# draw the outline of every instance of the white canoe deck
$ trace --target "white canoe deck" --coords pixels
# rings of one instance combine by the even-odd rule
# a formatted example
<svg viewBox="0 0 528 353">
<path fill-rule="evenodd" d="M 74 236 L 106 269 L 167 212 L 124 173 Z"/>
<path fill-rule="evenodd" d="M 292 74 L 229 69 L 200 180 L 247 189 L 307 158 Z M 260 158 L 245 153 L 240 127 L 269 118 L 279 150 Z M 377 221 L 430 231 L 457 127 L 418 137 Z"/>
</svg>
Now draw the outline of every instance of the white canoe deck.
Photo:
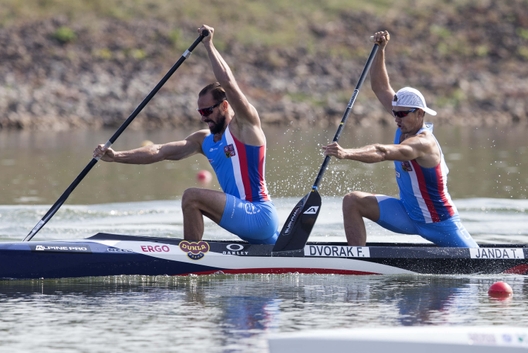
<svg viewBox="0 0 528 353">
<path fill-rule="evenodd" d="M 316 330 L 270 335 L 268 341 L 270 353 L 284 353 L 288 352 L 319 353 L 325 352 L 339 353 L 344 352 L 399 353 L 501 353 L 528 352 L 528 328 L 501 326 L 429 326 L 415 327 L 390 327 L 324 330 Z"/>
</svg>

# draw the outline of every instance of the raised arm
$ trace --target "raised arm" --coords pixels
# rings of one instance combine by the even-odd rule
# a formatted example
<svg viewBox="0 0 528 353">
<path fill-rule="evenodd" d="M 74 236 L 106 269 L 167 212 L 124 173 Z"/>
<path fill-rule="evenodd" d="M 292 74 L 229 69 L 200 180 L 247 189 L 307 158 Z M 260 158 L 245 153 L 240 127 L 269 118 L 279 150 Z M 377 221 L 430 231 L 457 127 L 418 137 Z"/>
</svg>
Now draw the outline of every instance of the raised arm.
<svg viewBox="0 0 528 353">
<path fill-rule="evenodd" d="M 235 124 L 242 125 L 249 125 L 260 128 L 261 124 L 258 113 L 254 106 L 250 104 L 238 85 L 230 68 L 213 44 L 214 32 L 214 28 L 204 25 L 198 31 L 208 30 L 211 34 L 202 41 L 207 51 L 212 67 L 216 79 L 225 90 L 228 101 L 235 113 L 234 120 Z M 244 127 L 240 126 L 241 130 Z"/>
<path fill-rule="evenodd" d="M 379 49 L 370 70 L 371 86 L 372 89 L 383 106 L 388 112 L 392 114 L 392 102 L 395 92 L 391 86 L 385 62 L 385 49 L 390 39 L 390 35 L 388 31 L 382 31 L 374 33 L 374 41 L 379 44 Z"/>
</svg>

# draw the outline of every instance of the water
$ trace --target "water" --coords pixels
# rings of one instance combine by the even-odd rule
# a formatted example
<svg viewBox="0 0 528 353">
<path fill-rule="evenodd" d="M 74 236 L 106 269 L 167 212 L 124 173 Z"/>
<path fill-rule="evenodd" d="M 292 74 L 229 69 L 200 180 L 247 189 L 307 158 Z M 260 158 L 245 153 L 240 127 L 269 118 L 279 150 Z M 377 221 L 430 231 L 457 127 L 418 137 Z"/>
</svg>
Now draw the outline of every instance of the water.
<svg viewBox="0 0 528 353">
<path fill-rule="evenodd" d="M 515 276 L 501 277 L 475 276 L 470 277 L 416 276 L 247 275 L 238 276 L 213 275 L 201 277 L 143 277 L 131 276 L 94 279 L 43 281 L 14 281 L 1 283 L 0 306 L 2 310 L 0 352 L 190 352 L 267 352 L 267 338 L 269 334 L 319 329 L 392 326 L 441 325 L 505 325 L 526 326 L 528 322 L 525 296 L 528 288 L 524 277 Z M 488 297 L 487 288 L 498 279 L 507 280 L 516 294 L 508 300 L 502 301 Z"/>
<path fill-rule="evenodd" d="M 427 325 L 507 325 L 524 326 L 528 324 L 527 284 L 525 276 L 512 275 L 432 276 L 418 275 L 396 276 L 290 275 L 224 275 L 177 277 L 127 276 L 57 280 L 0 281 L 0 352 L 267 352 L 267 335 L 274 333 L 314 329 Z M 39 239 L 81 238 L 99 232 L 161 236 L 176 236 L 182 233 L 181 194 L 186 187 L 198 185 L 195 179 L 196 171 L 209 168 L 204 160 L 197 156 L 186 161 L 148 166 L 127 166 L 100 162 L 78 187 L 49 223 L 35 236 Z M 526 150 L 523 131 L 484 131 L 445 127 L 437 132 L 451 170 L 449 187 L 465 225 L 479 243 L 528 243 L 528 215 Z M 0 132 L 0 240 L 6 241 L 20 240 L 26 235 L 89 161 L 92 148 L 112 135 L 107 132 L 28 133 Z M 332 138 L 334 132 L 279 130 L 269 135 L 268 179 L 282 224 L 300 198 L 307 193 L 323 160 L 317 146 Z M 311 236 L 312 240 L 344 241 L 340 206 L 342 194 L 353 188 L 395 194 L 391 164 L 365 165 L 348 161 L 332 161 L 321 186 L 323 206 Z M 143 132 L 127 131 L 115 146 L 122 149 L 137 146 L 144 140 L 166 141 L 184 136 L 186 132 Z M 391 129 L 352 129 L 340 139 L 344 146 L 391 140 Z M 370 241 L 426 242 L 419 237 L 398 235 L 384 230 L 371 222 L 366 222 Z M 503 302 L 487 296 L 489 285 L 502 279 L 512 286 L 515 296 Z M 206 221 L 206 239 L 236 239 L 210 221 Z"/>
<path fill-rule="evenodd" d="M 0 131 L 0 204 L 52 205 L 91 160 L 94 146 L 107 141 L 114 131 L 72 131 L 60 132 Z M 528 166 L 526 162 L 528 151 L 525 129 L 520 128 L 478 128 L 439 126 L 434 131 L 441 144 L 450 170 L 449 181 L 449 190 L 453 199 L 484 198 L 528 199 Z M 99 162 L 77 187 L 68 200 L 68 204 L 76 205 L 175 199 L 180 198 L 184 190 L 190 186 L 197 186 L 196 173 L 201 169 L 211 170 L 204 156 L 194 156 L 183 161 L 137 166 Z M 332 140 L 336 130 L 313 129 L 308 131 L 274 127 L 266 129 L 268 142 L 267 180 L 272 197 L 300 197 L 308 192 L 315 179 L 323 161 L 320 147 Z M 349 161 L 332 160 L 320 185 L 320 192 L 323 197 L 334 196 L 342 197 L 348 191 L 355 189 L 392 195 L 397 193 L 392 163 L 365 164 Z M 343 131 L 340 142 L 345 147 L 357 147 L 378 142 L 392 143 L 394 127 L 362 128 L 348 125 Z M 138 147 L 143 141 L 166 142 L 185 138 L 192 130 L 135 131 L 128 129 L 114 144 L 115 149 L 126 149 Z M 218 187 L 216 179 L 210 187 Z"/>
</svg>

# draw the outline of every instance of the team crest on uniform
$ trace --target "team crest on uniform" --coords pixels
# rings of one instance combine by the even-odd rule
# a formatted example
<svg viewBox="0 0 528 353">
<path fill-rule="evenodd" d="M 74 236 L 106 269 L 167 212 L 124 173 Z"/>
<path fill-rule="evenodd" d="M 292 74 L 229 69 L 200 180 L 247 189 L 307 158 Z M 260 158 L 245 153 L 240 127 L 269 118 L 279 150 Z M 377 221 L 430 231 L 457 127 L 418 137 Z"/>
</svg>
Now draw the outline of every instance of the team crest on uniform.
<svg viewBox="0 0 528 353">
<path fill-rule="evenodd" d="M 413 171 L 413 169 L 410 162 L 408 161 L 404 161 L 402 162 L 401 163 L 402 169 L 407 172 L 409 172 Z"/>
<path fill-rule="evenodd" d="M 229 158 L 235 156 L 236 154 L 233 144 L 230 144 L 224 147 L 224 152 L 227 158 Z"/>
</svg>

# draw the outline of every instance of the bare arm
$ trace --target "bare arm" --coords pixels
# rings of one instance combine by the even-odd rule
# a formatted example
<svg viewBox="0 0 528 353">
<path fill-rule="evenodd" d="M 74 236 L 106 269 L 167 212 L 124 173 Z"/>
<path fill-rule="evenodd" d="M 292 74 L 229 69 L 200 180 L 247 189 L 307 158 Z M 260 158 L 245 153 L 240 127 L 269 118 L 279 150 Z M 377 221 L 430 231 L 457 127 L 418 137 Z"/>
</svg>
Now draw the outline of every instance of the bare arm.
<svg viewBox="0 0 528 353">
<path fill-rule="evenodd" d="M 385 62 L 385 49 L 390 39 L 390 35 L 387 30 L 374 33 L 374 41 L 378 43 L 380 47 L 374 60 L 370 71 L 371 87 L 379 100 L 388 112 L 392 113 L 392 102 L 395 92 L 391 86 Z"/>
<path fill-rule="evenodd" d="M 101 160 L 108 162 L 113 162 L 129 164 L 150 164 L 165 160 L 179 160 L 201 152 L 201 145 L 205 137 L 210 132 L 207 130 L 200 130 L 190 135 L 183 140 L 162 144 L 154 144 L 127 151 L 115 151 L 109 147 L 106 151 L 103 144 L 99 145 L 94 151 L 93 156 L 95 158 L 100 157 Z"/>
<path fill-rule="evenodd" d="M 439 151 L 435 141 L 425 135 L 418 135 L 405 140 L 400 144 L 374 144 L 355 149 L 345 149 L 335 142 L 327 146 L 321 147 L 324 151 L 325 155 L 333 156 L 339 159 L 348 159 L 358 161 L 365 163 L 375 163 L 385 161 L 407 161 L 416 159 L 421 166 L 428 167 L 434 167 L 440 162 Z"/>
<path fill-rule="evenodd" d="M 262 144 L 265 142 L 263 134 L 261 131 L 261 122 L 257 111 L 253 105 L 249 103 L 248 99 L 241 90 L 237 83 L 235 78 L 230 68 L 213 44 L 214 28 L 204 25 L 199 30 L 200 32 L 207 29 L 211 34 L 202 41 L 207 51 L 212 67 L 215 76 L 217 80 L 225 90 L 228 101 L 235 113 L 233 121 L 240 133 L 238 137 L 249 143 L 256 144 Z M 252 133 L 246 134 L 245 129 L 249 127 Z"/>
</svg>

